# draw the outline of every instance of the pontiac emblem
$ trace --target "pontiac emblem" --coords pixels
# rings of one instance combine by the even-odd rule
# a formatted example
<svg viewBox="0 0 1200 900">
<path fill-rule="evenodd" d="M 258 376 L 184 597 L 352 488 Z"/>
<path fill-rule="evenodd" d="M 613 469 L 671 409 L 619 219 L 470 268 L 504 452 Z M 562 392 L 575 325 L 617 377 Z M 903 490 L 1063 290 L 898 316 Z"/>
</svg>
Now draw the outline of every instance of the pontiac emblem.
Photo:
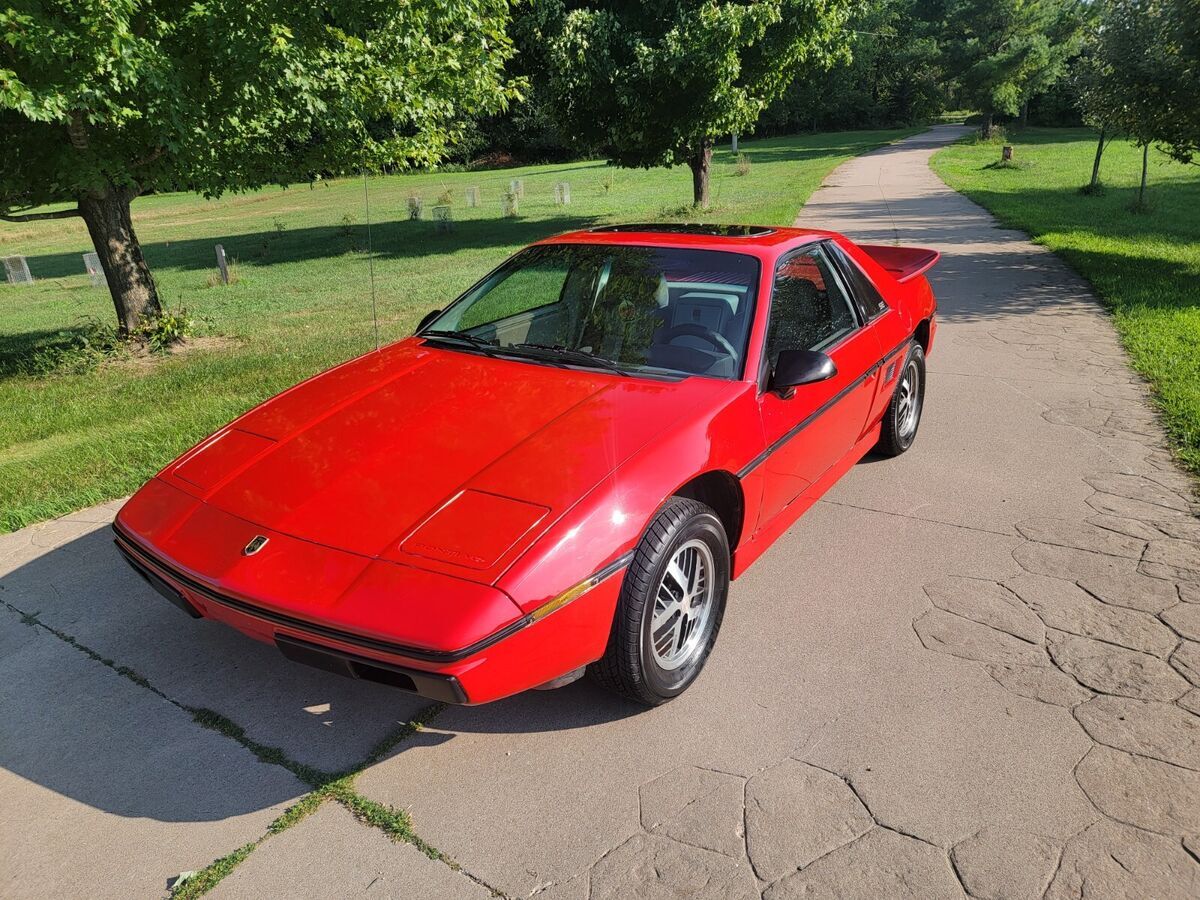
<svg viewBox="0 0 1200 900">
<path fill-rule="evenodd" d="M 261 550 L 268 542 L 268 538 L 261 535 L 256 535 L 246 544 L 241 553 L 246 556 L 250 556 L 255 554 Z"/>
</svg>

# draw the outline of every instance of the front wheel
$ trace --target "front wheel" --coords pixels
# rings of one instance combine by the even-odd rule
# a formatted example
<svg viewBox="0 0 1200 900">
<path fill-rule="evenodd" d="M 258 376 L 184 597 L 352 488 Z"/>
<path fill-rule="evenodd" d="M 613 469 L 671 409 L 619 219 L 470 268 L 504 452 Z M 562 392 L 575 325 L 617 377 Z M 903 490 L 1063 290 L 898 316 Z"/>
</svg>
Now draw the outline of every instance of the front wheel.
<svg viewBox="0 0 1200 900">
<path fill-rule="evenodd" d="M 897 456 L 908 450 L 915 440 L 922 415 L 925 386 L 925 360 L 922 347 L 914 342 L 905 358 L 893 396 L 883 417 L 880 437 L 875 449 L 886 456 Z"/>
<path fill-rule="evenodd" d="M 711 508 L 693 499 L 673 497 L 660 509 L 638 545 L 623 582 L 605 655 L 588 669 L 592 678 L 608 689 L 645 705 L 658 706 L 683 692 L 698 676 L 716 639 L 723 616 L 729 583 L 730 557 L 728 542 L 723 526 Z"/>
</svg>

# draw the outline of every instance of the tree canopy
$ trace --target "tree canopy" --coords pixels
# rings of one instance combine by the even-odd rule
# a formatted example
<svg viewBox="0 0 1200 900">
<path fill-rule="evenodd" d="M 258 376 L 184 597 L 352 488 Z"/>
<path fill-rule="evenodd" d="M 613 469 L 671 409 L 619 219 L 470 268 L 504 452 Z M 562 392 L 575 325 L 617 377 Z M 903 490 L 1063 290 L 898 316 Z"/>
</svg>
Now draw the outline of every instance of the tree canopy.
<svg viewBox="0 0 1200 900">
<path fill-rule="evenodd" d="M 1071 80 L 1085 121 L 1100 131 L 1089 190 L 1098 190 L 1100 165 L 1106 139 L 1116 132 L 1129 137 L 1143 147 L 1143 171 L 1137 206 L 1144 206 L 1149 145 L 1156 143 L 1181 162 L 1190 162 L 1200 151 L 1200 19 L 1200 4 L 1195 0 L 1107 0 L 1101 5 L 1098 27 L 1093 30 Z"/>
<path fill-rule="evenodd" d="M 808 129 L 847 129 L 919 122 L 943 110 L 949 92 L 938 48 L 941 23 L 927 17 L 932 6 L 924 0 L 869 0 L 855 5 L 847 25 L 848 51 L 830 69 L 803 67 L 781 97 L 767 109 L 760 120 L 760 127 L 776 134 Z"/>
<path fill-rule="evenodd" d="M 569 4 L 564 0 L 534 0 L 562 12 L 547 17 L 547 58 L 550 84 L 564 132 L 573 140 L 600 147 L 617 163 L 638 168 L 686 163 L 692 168 L 694 201 L 705 206 L 708 201 L 708 167 L 715 138 L 749 130 L 769 103 L 781 94 L 802 66 L 826 65 L 844 51 L 850 0 L 761 0 L 753 3 L 713 0 L 656 0 L 635 4 L 614 2 Z"/>
<path fill-rule="evenodd" d="M 944 23 L 941 44 L 945 67 L 955 74 L 967 105 L 981 110 L 984 115 L 984 129 L 989 128 L 995 114 L 1015 115 L 1029 98 L 1059 78 L 1068 59 L 1078 53 L 1085 9 L 1078 0 L 946 0 L 939 19 Z"/>
<path fill-rule="evenodd" d="M 1189 0 L 1106 0 L 1087 69 L 1088 75 L 1081 98 L 1091 119 L 1114 127 L 1142 144 L 1161 142 L 1175 158 L 1187 162 L 1200 150 L 1200 23 L 1200 4 Z"/>
<path fill-rule="evenodd" d="M 0 160 L 0 217 L 16 221 L 81 214 L 87 223 L 110 285 L 121 326 L 128 331 L 159 311 L 158 298 L 132 228 L 128 203 L 141 193 L 191 189 L 206 195 L 309 180 L 364 165 L 399 168 L 436 163 L 456 138 L 464 117 L 501 108 L 514 94 L 502 71 L 512 47 L 506 33 L 508 0 L 319 0 L 303 3 L 274 0 L 15 0 L 0 12 L 0 128 L 5 138 Z M 61 211 L 30 213 L 38 205 L 63 202 L 76 204 Z"/>
</svg>

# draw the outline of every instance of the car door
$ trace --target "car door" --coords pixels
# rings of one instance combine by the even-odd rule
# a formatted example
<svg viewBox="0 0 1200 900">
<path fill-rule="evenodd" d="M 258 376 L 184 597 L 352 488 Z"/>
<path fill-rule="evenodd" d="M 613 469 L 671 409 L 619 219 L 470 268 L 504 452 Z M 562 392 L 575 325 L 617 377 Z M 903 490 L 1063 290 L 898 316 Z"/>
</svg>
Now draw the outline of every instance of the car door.
<svg viewBox="0 0 1200 900">
<path fill-rule="evenodd" d="M 876 370 L 880 350 L 874 329 L 866 326 L 824 244 L 815 244 L 792 252 L 779 261 L 774 277 L 758 403 L 766 444 L 760 526 L 776 516 L 852 449 L 864 431 L 876 389 Z M 800 386 L 789 392 L 771 391 L 770 378 L 780 353 L 789 349 L 817 350 L 828 354 L 836 366 L 836 375 L 824 381 Z"/>
</svg>

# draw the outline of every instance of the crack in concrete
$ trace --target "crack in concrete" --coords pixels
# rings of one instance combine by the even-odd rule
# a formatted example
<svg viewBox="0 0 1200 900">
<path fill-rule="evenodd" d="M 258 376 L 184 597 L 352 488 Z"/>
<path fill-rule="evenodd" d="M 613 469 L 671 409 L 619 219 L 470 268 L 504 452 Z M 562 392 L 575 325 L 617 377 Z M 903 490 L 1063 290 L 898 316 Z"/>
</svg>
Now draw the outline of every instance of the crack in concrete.
<svg viewBox="0 0 1200 900">
<path fill-rule="evenodd" d="M 1163 613 L 1182 602 L 1179 566 L 1159 565 L 1156 573 L 1145 572 L 1153 538 L 1144 535 L 1162 535 L 1164 540 L 1177 537 L 1159 525 L 1163 520 L 1195 512 L 1194 491 L 1181 493 L 1175 489 L 1187 478 L 1177 473 L 1172 458 L 1166 453 L 1159 420 L 1146 406 L 1148 395 L 1143 391 L 1132 395 L 1124 388 L 1091 385 L 1091 391 L 1106 398 L 1104 405 L 1091 401 L 1084 405 L 1092 411 L 1081 415 L 1077 405 L 1057 407 L 1029 398 L 1044 407 L 1042 417 L 1051 425 L 1066 425 L 1099 438 L 1094 444 L 1101 453 L 1117 462 L 1116 478 L 1088 475 L 1083 481 L 1093 490 L 1086 503 L 1106 518 L 1087 523 L 1105 532 L 1142 542 L 1140 550 L 1134 558 L 1074 544 L 1070 538 L 1040 533 L 1036 542 L 1024 538 L 1012 551 L 1013 560 L 1023 571 L 1072 583 L 1083 592 L 1089 602 L 1131 610 L 1165 626 L 1177 640 L 1174 649 L 1165 656 L 1172 670 L 1178 672 L 1179 666 L 1171 661 L 1186 637 L 1163 617 Z M 1050 655 L 1050 664 L 1071 679 L 1089 699 L 1068 703 L 1050 703 L 1042 698 L 1040 689 L 1033 689 L 1027 699 L 1064 707 L 1090 744 L 1071 767 L 1072 781 L 1099 818 L 1058 845 L 1057 856 L 1049 880 L 1041 893 L 1046 896 L 1059 877 L 1065 857 L 1065 848 L 1088 828 L 1101 821 L 1113 821 L 1151 834 L 1164 833 L 1144 826 L 1157 820 L 1141 815 L 1122 815 L 1120 804 L 1124 802 L 1119 791 L 1105 811 L 1085 786 L 1079 771 L 1098 748 L 1170 767 L 1159 771 L 1194 772 L 1192 768 L 1154 754 L 1118 745 L 1116 740 L 1093 737 L 1078 716 L 1081 705 L 1097 697 L 1111 696 L 1126 699 L 1125 694 L 1096 688 L 1093 684 L 1084 684 Z M 1108 602 L 1079 582 L 1086 580 L 1078 570 L 1071 571 L 1073 561 L 1084 569 L 1097 569 L 1086 578 L 1102 579 L 1110 565 L 1093 566 L 1087 562 L 1090 558 L 1116 561 L 1121 566 L 1129 565 L 1133 574 L 1173 584 L 1176 602 L 1155 611 L 1140 607 Z M 1088 348 L 1065 342 L 1063 330 L 1031 327 L 1026 333 L 1029 339 L 992 333 L 991 337 L 1002 342 L 1034 347 L 1060 364 L 1071 361 L 1073 354 L 1088 353 Z M 1046 646 L 1069 635 L 1107 647 L 1161 661 L 1162 657 L 1101 637 L 1086 633 L 1086 625 L 1069 621 L 1051 629 L 1047 616 L 1017 594 L 1018 599 L 1035 613 L 1047 629 Z M 1089 556 L 1063 556 L 1060 571 L 1052 555 L 1043 562 L 1025 565 L 1017 558 L 1019 549 L 1033 542 Z M 1132 470 L 1119 448 L 1130 444 L 1151 445 L 1155 448 L 1145 459 L 1146 465 L 1172 476 L 1158 478 Z M 960 658 L 970 658 L 954 651 L 954 646 L 927 645 L 915 624 L 930 608 L 926 605 L 912 616 L 913 629 L 921 643 L 929 649 Z M 1101 362 L 1099 367 L 1108 373 L 1124 375 L 1128 373 L 1127 364 L 1117 351 Z M 1010 691 L 1016 692 L 997 677 L 996 666 L 1023 666 L 1024 662 L 1015 658 L 1009 662 L 982 663 L 995 682 Z M 983 377 L 1018 390 L 1003 379 L 972 373 L 941 373 L 958 377 Z M 981 616 L 962 615 L 961 619 L 1004 632 Z M 950 862 L 965 891 L 965 881 L 951 853 Z M 988 651 L 1001 657 L 1010 652 L 1002 647 Z M 1200 856 L 1185 846 L 1192 858 L 1200 863 Z M 1123 860 L 1113 859 L 1124 870 L 1129 871 Z M 1136 389 L 1138 383 L 1131 379 L 1128 383 Z M 1119 670 L 1112 673 L 1114 678 L 1121 678 Z M 1129 819 L 1140 819 L 1143 825 L 1136 824 Z M 1139 489 L 1139 479 L 1146 489 Z M 996 583 L 1011 590 L 1006 583 Z M 1120 392 L 1123 396 L 1108 396 Z"/>
<path fill-rule="evenodd" d="M 1176 602 L 1155 613 L 1133 607 L 1121 607 L 1160 623 L 1179 639 L 1165 658 L 1173 671 L 1180 669 L 1171 660 L 1185 639 L 1181 633 L 1162 617 L 1163 612 L 1178 605 L 1182 601 L 1181 590 L 1178 579 L 1146 573 L 1143 569 L 1150 551 L 1151 540 L 1110 526 L 1127 517 L 1111 512 L 1103 514 L 1110 518 L 1102 524 L 1088 523 L 1103 531 L 1142 542 L 1141 549 L 1135 558 L 1092 548 L 1077 546 L 1065 540 L 1055 540 L 1053 535 L 1040 535 L 1034 541 L 1022 534 L 1022 543 L 1012 549 L 1012 558 L 1022 570 L 1037 575 L 1073 583 L 1091 600 L 1106 607 L 1110 605 L 1094 592 L 1084 587 L 1077 572 L 1036 571 L 1017 559 L 1017 550 L 1030 544 L 1041 544 L 1092 556 L 1096 558 L 1131 562 L 1134 572 L 1144 577 L 1172 583 L 1175 590 Z M 1095 737 L 1084 726 L 1079 717 L 1079 708 L 1089 700 L 1082 700 L 1064 707 L 1070 713 L 1072 720 L 1091 744 L 1071 768 L 1072 778 L 1078 790 L 1100 818 L 1095 821 L 1111 821 L 1152 834 L 1173 835 L 1168 831 L 1161 831 L 1146 826 L 1144 817 L 1122 815 L 1118 809 L 1103 809 L 1089 791 L 1080 775 L 1080 770 L 1087 759 L 1101 747 L 1110 752 L 1120 753 L 1134 759 L 1143 759 L 1184 773 L 1197 771 L 1192 768 L 1151 753 L 1147 753 Z M 1173 498 L 1177 497 L 1183 506 L 1191 508 L 1188 498 L 1177 493 L 1173 488 L 1141 474 L 1125 470 L 1114 474 L 1143 480 L 1159 489 L 1141 492 L 1130 486 L 1131 481 L 1095 481 L 1099 476 L 1090 476 L 1083 479 L 1093 492 L 1087 500 L 1089 506 L 1096 508 L 1092 498 L 1102 494 L 1115 498 L 1108 505 L 1116 510 L 1119 499 L 1149 504 L 1149 509 L 1161 509 L 1164 516 L 1186 515 L 1188 511 L 1179 509 Z M 1073 629 L 1059 622 L 1057 627 L 1052 628 L 1046 616 L 1003 582 L 995 582 L 1000 586 L 1009 590 L 1042 621 L 1047 631 L 1044 645 L 1048 646 L 1056 640 L 1055 635 L 1072 635 L 1076 638 L 1089 641 L 1127 653 L 1132 653 L 1151 659 L 1162 660 L 1159 656 L 1101 637 L 1085 633 L 1085 627 L 1081 625 Z M 1052 666 L 1070 678 L 1093 699 L 1098 696 L 1109 696 L 1127 699 L 1127 693 L 1119 693 L 1083 683 L 1071 672 L 1064 669 L 1052 656 L 1048 654 Z M 1082 830 L 1058 845 L 1058 855 L 1053 872 L 1042 893 L 1044 897 L 1057 878 L 1062 866 L 1066 846 L 1079 835 Z M 1173 539 L 1152 521 L 1134 518 L 1127 529 L 1144 528 L 1151 534 L 1156 533 L 1162 534 L 1165 539 Z M 1004 632 L 991 623 L 947 610 L 943 610 L 973 623 Z M 1146 435 L 1118 428 L 1113 428 L 1127 436 L 1116 439 L 1123 440 L 1146 441 Z M 959 658 L 967 658 L 947 647 L 929 647 L 917 632 L 918 638 L 925 647 Z M 985 669 L 995 682 L 1011 691 L 997 676 L 993 669 L 999 663 L 985 664 Z M 1103 426 L 1089 427 L 1073 424 L 1071 425 L 1104 438 Z M 1115 408 L 1107 412 L 1104 421 L 1129 421 L 1124 419 L 1113 419 L 1119 411 Z M 966 885 L 951 853 L 950 862 L 960 883 Z M 1045 701 L 1037 696 L 1025 698 L 1055 706 L 1063 705 Z M 913 629 L 916 633 L 916 621 L 926 612 L 922 611 L 913 617 Z M 1121 494 L 1100 488 L 1122 487 Z M 1171 700 L 1157 702 L 1177 703 L 1178 697 Z M 1131 819 L 1142 819 L 1142 824 L 1137 824 Z M 1115 860 L 1123 869 L 1127 867 L 1119 860 Z M 1024 664 L 1015 660 L 1008 665 Z M 1108 454 L 1107 448 L 1102 446 L 1102 450 Z M 1185 673 L 1179 673 L 1186 680 Z M 1082 560 L 1089 557 L 1077 557 Z M 1192 853 L 1193 858 L 1200 860 Z"/>
<path fill-rule="evenodd" d="M 1014 538 L 1019 540 L 1021 536 L 1013 532 L 1006 532 L 942 520 L 857 505 L 837 500 L 822 498 L 817 502 L 831 505 L 884 515 L 913 520 L 946 527 L 965 530 L 1002 537 Z"/>
<path fill-rule="evenodd" d="M 55 638 L 189 715 L 197 725 L 222 734 L 253 754 L 261 763 L 283 767 L 312 789 L 301 797 L 272 823 L 261 837 L 216 860 L 172 889 L 172 897 L 189 898 L 207 892 L 268 838 L 296 824 L 327 800 L 337 802 L 349 810 L 357 820 L 370 827 L 378 827 L 395 840 L 397 835 L 382 827 L 359 816 L 347 801 L 354 797 L 366 801 L 353 790 L 353 780 L 363 770 L 376 762 L 431 721 L 445 708 L 444 704 L 431 704 L 382 740 L 360 763 L 341 772 L 326 772 L 290 759 L 282 749 L 262 744 L 247 737 L 243 728 L 223 715 L 210 710 L 185 704 L 171 697 L 135 670 L 109 659 L 64 631 L 41 621 L 37 612 L 28 612 L 5 599 L 0 599 L 0 603 L 19 617 L 24 625 L 40 628 Z M 423 841 L 409 826 L 410 834 L 399 838 L 414 844 L 435 859 L 488 890 L 494 897 L 504 897 L 503 893 L 466 869 L 450 857 Z M 220 877 L 210 881 L 204 873 L 211 871 L 220 866 Z M 293 813 L 302 807 L 304 811 L 300 816 Z"/>
</svg>

